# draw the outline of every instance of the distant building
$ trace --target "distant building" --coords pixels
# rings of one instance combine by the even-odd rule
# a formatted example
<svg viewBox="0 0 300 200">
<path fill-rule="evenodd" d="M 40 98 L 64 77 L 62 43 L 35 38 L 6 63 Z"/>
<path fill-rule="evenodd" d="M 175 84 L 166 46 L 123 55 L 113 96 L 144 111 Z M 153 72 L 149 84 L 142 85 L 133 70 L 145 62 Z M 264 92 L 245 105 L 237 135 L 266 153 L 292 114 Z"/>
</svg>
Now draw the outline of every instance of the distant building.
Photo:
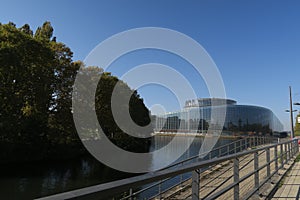
<svg viewBox="0 0 300 200">
<path fill-rule="evenodd" d="M 245 134 L 249 135 L 253 134 L 257 135 L 264 134 L 271 134 L 274 132 L 280 132 L 284 129 L 282 124 L 272 111 L 264 107 L 247 105 L 237 105 L 235 101 L 230 99 L 212 98 L 199 98 L 201 99 L 187 100 L 183 109 L 183 110 L 156 116 L 155 123 L 155 132 L 175 132 L 198 133 L 206 133 L 209 127 L 212 129 L 215 127 L 220 128 L 221 124 L 218 123 L 218 116 L 215 119 L 211 120 L 211 111 L 213 107 L 216 113 L 224 114 L 224 108 L 226 108 L 226 113 L 225 122 L 223 125 L 223 132 L 230 134 Z"/>
</svg>

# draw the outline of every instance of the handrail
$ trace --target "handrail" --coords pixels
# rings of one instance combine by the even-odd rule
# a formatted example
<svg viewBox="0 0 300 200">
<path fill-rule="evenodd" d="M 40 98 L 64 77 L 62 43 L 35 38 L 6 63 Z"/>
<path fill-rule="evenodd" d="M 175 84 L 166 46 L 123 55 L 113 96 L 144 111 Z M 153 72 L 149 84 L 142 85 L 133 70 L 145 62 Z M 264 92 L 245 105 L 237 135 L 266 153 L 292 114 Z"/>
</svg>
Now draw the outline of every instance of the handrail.
<svg viewBox="0 0 300 200">
<path fill-rule="evenodd" d="M 219 151 L 220 149 L 224 149 L 223 148 L 239 142 L 245 140 L 249 139 L 249 138 L 253 139 L 254 138 L 267 138 L 265 137 L 251 137 L 247 136 L 247 137 L 242 138 L 244 139 L 234 141 L 230 143 L 226 144 L 211 150 L 210 152 L 204 152 L 201 154 L 196 155 L 186 159 L 173 164 L 166 167 L 161 170 L 173 167 L 177 165 L 179 165 L 183 163 L 194 159 L 197 158 L 201 157 L 201 156 L 215 151 Z M 241 149 L 241 146 L 240 147 Z"/>
<path fill-rule="evenodd" d="M 208 152 L 204 152 L 201 154 L 196 155 L 168 166 L 160 170 L 162 170 L 167 169 L 178 165 L 182 165 L 184 163 L 192 160 L 197 158 L 201 158 L 202 155 L 210 154 L 209 156 L 211 157 L 212 152 L 217 152 L 219 153 L 218 157 L 221 157 L 223 154 L 220 150 L 224 149 L 225 147 L 227 151 L 223 155 L 229 155 L 231 151 L 237 152 L 237 149 L 240 149 L 253 146 L 251 142 L 254 142 L 254 146 L 257 145 L 262 145 L 257 141 L 262 138 L 264 142 L 266 142 L 266 139 L 268 139 L 270 144 L 274 139 L 274 138 L 261 137 L 257 136 L 253 137 L 246 136 L 239 140 L 236 140 L 227 144 L 223 145 L 212 150 Z M 164 183 L 171 179 L 172 178 L 167 178 L 151 185 L 134 192 L 126 196 L 121 198 L 121 200 L 126 199 L 128 199 L 139 194 Z M 179 180 L 181 181 L 179 182 L 167 189 L 165 190 L 169 190 L 187 180 Z M 161 192 L 159 190 L 159 193 L 154 195 L 152 198 L 159 196 Z M 226 148 L 227 147 L 231 147 L 229 146 L 234 145 L 234 149 Z M 249 144 L 247 143 L 248 139 L 255 140 L 253 141 L 249 141 Z M 240 143 L 240 146 L 236 146 L 237 143 Z M 210 167 L 206 169 L 207 170 L 211 168 Z M 243 142 L 244 140 L 244 144 L 242 144 Z M 263 143 L 264 144 L 266 144 L 267 143 Z M 189 179 L 191 178 L 186 179 L 188 180 Z M 256 145 L 255 143 L 256 140 Z"/>
<path fill-rule="evenodd" d="M 255 149 L 250 150 L 241 152 L 234 154 L 221 157 L 217 158 L 213 158 L 210 160 L 206 160 L 187 164 L 179 167 L 175 169 L 172 168 L 154 172 L 152 172 L 142 175 L 125 179 L 102 184 L 97 185 L 75 190 L 54 195 L 42 198 L 39 200 L 62 199 L 72 199 L 76 198 L 81 199 L 99 199 L 99 197 L 104 198 L 110 197 L 117 193 L 117 194 L 126 191 L 130 188 L 136 187 L 171 177 L 173 177 L 184 173 L 189 172 L 212 165 L 220 163 L 228 160 L 237 159 L 243 156 L 257 153 L 260 151 L 267 149 L 274 148 L 278 146 L 286 145 L 287 144 L 298 145 L 298 139 L 293 139 L 293 140 L 281 142 L 276 144 L 273 144 Z M 295 146 L 288 150 L 291 150 L 292 154 L 298 153 L 298 149 L 295 150 Z M 284 154 L 281 152 L 281 156 Z"/>
<path fill-rule="evenodd" d="M 252 148 L 253 146 L 257 146 L 262 144 L 271 143 L 272 140 L 273 142 L 275 138 L 271 137 L 272 138 L 266 137 L 262 137 L 258 136 L 252 137 L 247 136 L 240 140 L 236 140 L 232 142 L 216 148 L 212 150 L 209 152 L 204 152 L 201 154 L 196 155 L 186 159 L 173 164 L 166 167 L 162 169 L 161 170 L 170 168 L 184 163 L 197 158 L 199 159 L 202 155 L 204 155 L 208 154 L 211 159 L 212 152 L 216 152 L 220 153 L 216 156 L 219 157 L 231 154 L 232 150 L 235 154 L 236 153 L 238 148 L 241 152 L 241 149 Z M 128 199 L 139 194 L 152 188 L 156 186 L 166 182 L 172 178 L 169 178 L 153 184 L 135 192 L 128 195 L 122 198 L 122 200 L 124 199 Z M 160 191 L 151 198 L 153 198 L 159 196 L 162 192 Z M 175 186 L 172 186 L 168 189 L 170 189 L 182 183 L 182 181 L 179 181 L 181 182 L 175 184 Z M 226 148 L 227 152 L 221 153 L 222 148 Z M 209 169 L 214 166 L 211 166 L 200 172 L 203 172 Z M 235 145 L 233 149 L 229 149 L 231 145 Z M 239 145 L 241 146 L 236 146 L 237 143 L 241 144 Z M 264 143 L 262 142 L 261 144 L 261 139 L 263 139 Z M 248 139 L 250 139 L 248 144 Z M 242 141 L 244 141 L 244 145 L 243 143 Z M 268 140 L 268 142 L 265 141 Z"/>
</svg>

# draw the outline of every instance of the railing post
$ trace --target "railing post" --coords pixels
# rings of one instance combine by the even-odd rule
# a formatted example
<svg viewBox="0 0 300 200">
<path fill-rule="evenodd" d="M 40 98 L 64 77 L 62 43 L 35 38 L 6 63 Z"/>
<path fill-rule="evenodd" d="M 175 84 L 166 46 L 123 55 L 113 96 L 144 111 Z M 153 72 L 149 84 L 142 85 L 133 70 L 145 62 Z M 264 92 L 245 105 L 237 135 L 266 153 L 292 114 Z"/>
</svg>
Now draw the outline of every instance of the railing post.
<svg viewBox="0 0 300 200">
<path fill-rule="evenodd" d="M 289 161 L 291 158 L 291 143 L 289 141 L 288 146 L 288 151 Z"/>
<path fill-rule="evenodd" d="M 130 198 L 129 196 L 128 200 L 132 200 L 132 194 L 133 192 L 131 187 L 129 191 L 129 194 Z"/>
<path fill-rule="evenodd" d="M 294 157 L 296 154 L 296 141 L 293 141 L 292 144 L 292 148 L 293 150 L 292 151 Z"/>
<path fill-rule="evenodd" d="M 200 195 L 199 197 L 200 181 L 199 172 L 198 170 L 194 170 L 192 173 L 192 200 L 199 200 L 199 199 Z"/>
<path fill-rule="evenodd" d="M 234 174 L 234 182 L 236 185 L 234 187 L 234 200 L 239 200 L 239 159 L 237 156 L 233 161 L 234 165 L 233 174 L 234 172 L 233 176 Z"/>
<path fill-rule="evenodd" d="M 280 144 L 280 153 L 281 163 L 281 167 L 279 168 L 282 168 L 284 163 L 283 158 L 283 152 L 284 154 L 283 149 L 283 144 Z"/>
<path fill-rule="evenodd" d="M 287 164 L 288 158 L 287 144 L 286 142 L 284 146 L 285 151 L 285 155 L 286 159 L 285 160 L 285 164 Z"/>
<path fill-rule="evenodd" d="M 266 150 L 266 154 L 267 168 L 267 176 L 269 179 L 270 175 L 270 150 L 268 147 Z"/>
<path fill-rule="evenodd" d="M 183 174 L 180 174 L 180 187 L 183 188 L 183 184 L 182 186 L 183 180 Z M 183 165 L 183 161 L 181 165 L 182 167 Z"/>
<path fill-rule="evenodd" d="M 234 153 L 237 153 L 237 142 L 234 142 Z"/>
<path fill-rule="evenodd" d="M 296 140 L 295 139 L 294 143 L 293 147 L 294 146 L 293 150 L 294 148 L 294 155 L 296 155 L 297 151 L 298 141 Z"/>
<path fill-rule="evenodd" d="M 258 159 L 259 161 L 258 156 L 258 152 L 255 152 L 254 155 L 254 168 L 255 172 L 254 176 L 254 180 L 256 192 L 258 195 L 259 191 L 259 173 L 258 169 L 259 165 L 258 161 L 259 163 Z"/>
<path fill-rule="evenodd" d="M 162 181 L 160 180 L 158 187 L 158 189 L 159 195 L 158 193 L 159 199 L 162 199 L 161 194 L 161 185 Z"/>
<path fill-rule="evenodd" d="M 239 152 L 243 151 L 242 150 L 242 146 L 243 144 L 242 140 L 239 141 L 240 145 Z"/>
<path fill-rule="evenodd" d="M 231 145 L 227 145 L 227 155 L 231 154 L 230 153 L 229 150 L 229 146 Z"/>
<path fill-rule="evenodd" d="M 275 171 L 278 171 L 278 157 L 277 144 L 274 148 L 274 152 L 275 164 Z"/>
<path fill-rule="evenodd" d="M 290 144 L 290 156 L 293 157 L 294 153 L 293 152 L 294 148 L 293 147 L 293 141 L 291 141 Z"/>
</svg>

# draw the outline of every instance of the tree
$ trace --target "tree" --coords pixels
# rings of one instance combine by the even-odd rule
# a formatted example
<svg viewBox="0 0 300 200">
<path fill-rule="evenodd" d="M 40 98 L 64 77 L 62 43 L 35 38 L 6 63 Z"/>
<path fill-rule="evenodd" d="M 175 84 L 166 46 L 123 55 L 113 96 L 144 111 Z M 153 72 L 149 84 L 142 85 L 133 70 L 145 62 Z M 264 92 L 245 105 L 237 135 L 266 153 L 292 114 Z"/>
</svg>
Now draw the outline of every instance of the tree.
<svg viewBox="0 0 300 200">
<path fill-rule="evenodd" d="M 141 126 L 147 126 L 150 122 L 149 110 L 145 106 L 142 99 L 139 96 L 137 92 L 133 90 L 125 83 L 109 73 L 105 72 L 101 68 L 93 66 L 89 66 L 82 69 L 80 73 L 81 79 L 84 80 L 84 85 L 80 85 L 76 87 L 86 88 L 86 86 L 93 84 L 93 80 L 97 79 L 101 74 L 101 78 L 98 84 L 95 96 L 95 105 L 91 104 L 86 106 L 95 107 L 95 108 L 99 123 L 103 131 L 110 140 L 122 148 L 132 151 L 140 152 L 144 152 L 148 150 L 149 139 L 142 139 L 133 137 L 126 134 L 123 129 L 118 126 L 113 115 L 111 106 L 112 96 L 113 91 L 117 84 L 120 88 L 117 90 L 118 102 L 118 113 L 124 113 L 127 111 L 129 111 L 131 117 L 135 123 Z M 79 95 L 75 98 L 79 101 L 84 101 L 85 97 L 86 96 L 94 94 L 87 94 L 90 92 L 87 88 L 86 90 L 84 90 L 88 93 L 78 96 L 83 94 L 77 94 Z M 143 133 L 139 134 L 148 134 L 152 132 L 152 129 L 145 129 Z M 137 131 L 128 125 L 128 127 L 122 127 L 132 132 Z M 89 122 L 84 122 L 86 127 L 93 127 L 93 124 L 87 125 L 85 124 Z M 88 129 L 86 132 L 90 134 Z M 129 99 L 129 102 L 126 100 Z M 89 136 L 93 137 L 92 135 Z"/>
<path fill-rule="evenodd" d="M 295 129 L 295 136 L 300 136 L 300 124 L 298 120 L 300 118 L 300 114 L 299 112 L 296 118 Z"/>
<path fill-rule="evenodd" d="M 50 38 L 51 40 L 53 34 L 53 30 L 54 30 L 49 21 L 47 21 L 41 26 L 43 27 L 38 27 L 35 33 L 34 37 L 38 39 L 43 40 L 50 41 Z"/>
<path fill-rule="evenodd" d="M 137 91 L 133 90 L 124 82 L 113 76 L 109 73 L 103 73 L 99 82 L 96 93 L 96 105 L 95 105 L 99 123 L 104 130 L 105 134 L 117 145 L 125 149 L 130 151 L 141 152 L 147 152 L 149 145 L 149 139 L 137 138 L 129 135 L 124 132 L 116 123 L 113 116 L 112 111 L 111 103 L 112 99 L 112 94 L 115 87 L 119 87 L 116 95 L 118 98 L 117 102 L 118 106 L 118 114 L 126 113 L 128 111 L 133 121 L 139 126 L 146 126 L 151 122 L 150 117 L 149 111 L 144 104 L 143 101 L 138 94 Z M 148 135 L 154 131 L 150 128 L 141 129 L 144 132 L 140 132 L 130 125 L 124 124 L 126 125 L 122 127 L 126 130 L 140 135 Z M 126 100 L 129 99 L 129 102 Z"/>
<path fill-rule="evenodd" d="M 31 36 L 33 35 L 33 31 L 31 30 L 29 25 L 27 24 L 24 25 L 20 28 L 19 29 L 20 31 Z"/>
<path fill-rule="evenodd" d="M 0 102 L 0 140 L 8 142 L 27 144 L 32 146 L 61 145 L 70 144 L 79 146 L 79 140 L 77 136 L 72 114 L 72 94 L 74 81 L 80 67 L 84 65 L 81 61 L 72 62 L 73 53 L 70 48 L 61 42 L 57 42 L 56 37 L 53 37 L 53 28 L 50 22 L 46 22 L 33 33 L 28 24 L 23 25 L 21 28 L 17 28 L 15 24 L 11 22 L 7 24 L 0 24 L 0 81 L 1 85 Z M 111 139 L 129 149 L 140 145 L 145 146 L 141 140 L 135 140 L 123 133 L 121 129 L 116 125 L 110 110 L 110 101 L 111 93 L 115 85 L 120 80 L 108 73 L 104 73 L 102 68 L 96 67 L 85 67 L 83 73 L 92 73 L 96 76 L 102 75 L 102 80 L 101 88 L 97 89 L 96 98 L 96 106 L 99 117 L 100 124 L 104 127 L 106 133 L 109 137 L 112 133 L 116 133 L 114 138 Z M 123 109 L 129 109 L 131 115 L 135 122 L 141 125 L 147 124 L 150 122 L 148 110 L 143 103 L 137 92 L 130 89 L 125 82 L 121 82 L 122 87 L 121 92 L 121 98 L 131 95 L 129 106 L 126 102 L 120 106 Z"/>
<path fill-rule="evenodd" d="M 32 141 L 38 138 L 36 135 L 45 135 L 47 124 L 50 99 L 52 95 L 51 86 L 54 75 L 53 72 L 53 51 L 42 43 L 36 40 L 29 34 L 16 28 L 14 24 L 10 23 L 9 24 L 0 26 L 0 39 L 1 43 L 0 54 L 0 81 L 2 85 L 0 98 L 1 110 L 1 123 L 2 121 L 1 132 L 2 136 L 6 135 L 15 140 L 20 140 L 28 142 Z M 29 27 L 25 26 L 29 32 Z"/>
</svg>

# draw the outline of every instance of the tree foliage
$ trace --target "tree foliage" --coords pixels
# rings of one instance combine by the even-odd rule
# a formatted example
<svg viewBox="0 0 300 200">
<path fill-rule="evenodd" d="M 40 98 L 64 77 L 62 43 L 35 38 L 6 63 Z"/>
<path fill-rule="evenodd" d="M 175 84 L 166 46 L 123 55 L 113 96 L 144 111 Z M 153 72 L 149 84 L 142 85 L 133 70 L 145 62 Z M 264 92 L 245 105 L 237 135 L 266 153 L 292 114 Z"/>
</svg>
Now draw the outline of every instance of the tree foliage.
<svg viewBox="0 0 300 200">
<path fill-rule="evenodd" d="M 64 44 L 56 41 L 56 37 L 53 37 L 53 28 L 50 22 L 46 22 L 34 32 L 30 28 L 27 23 L 18 29 L 14 23 L 11 22 L 7 24 L 0 24 L 0 85 L 1 89 L 0 96 L 0 141 L 4 141 L 16 143 L 45 145 L 66 144 L 74 143 L 78 144 L 78 140 L 73 120 L 71 108 L 72 104 L 72 93 L 75 77 L 80 67 L 84 64 L 79 61 L 72 61 L 73 53 L 71 49 Z M 108 73 L 104 73 L 102 69 L 98 67 L 86 67 L 85 72 L 97 71 L 103 75 L 101 79 L 103 87 L 97 91 L 96 101 L 97 113 L 101 113 L 100 123 L 105 129 L 107 136 L 114 132 L 119 134 L 122 132 L 117 126 L 113 119 L 110 109 L 110 99 L 112 90 L 118 79 Z M 147 109 L 136 91 L 132 91 L 124 82 L 123 87 L 124 95 L 127 93 L 133 94 L 130 102 L 130 106 L 124 104 L 124 108 L 129 108 L 135 121 L 141 125 L 148 124 L 150 121 Z M 124 140 L 121 143 L 132 143 L 130 138 L 121 136 Z"/>
</svg>

